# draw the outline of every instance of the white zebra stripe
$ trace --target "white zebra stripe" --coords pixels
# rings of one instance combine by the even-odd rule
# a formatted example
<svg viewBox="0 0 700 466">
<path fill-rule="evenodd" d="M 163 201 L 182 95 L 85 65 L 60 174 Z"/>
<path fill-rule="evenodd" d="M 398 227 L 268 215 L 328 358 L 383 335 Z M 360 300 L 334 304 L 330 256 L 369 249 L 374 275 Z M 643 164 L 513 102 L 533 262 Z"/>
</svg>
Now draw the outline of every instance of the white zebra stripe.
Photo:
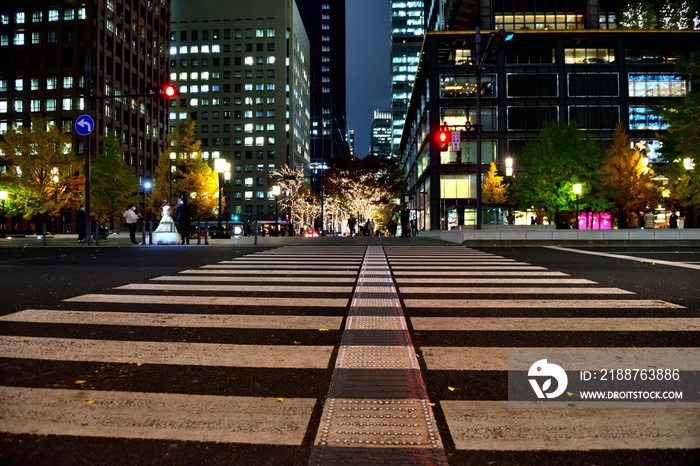
<svg viewBox="0 0 700 466">
<path fill-rule="evenodd" d="M 339 330 L 343 317 L 333 316 L 237 315 L 215 314 L 184 314 L 84 311 L 62 310 L 49 310 L 29 309 L 0 317 L 1 321 L 43 323 L 98 325 L 160 327 L 205 328 L 286 329 L 326 329 Z"/>
<path fill-rule="evenodd" d="M 552 308 L 561 309 L 615 309 L 634 308 L 657 309 L 684 309 L 686 307 L 660 300 L 609 300 L 551 299 L 533 299 L 529 300 L 517 299 L 498 300 L 494 299 L 471 300 L 461 299 L 404 299 L 406 308 L 461 309 L 491 308 L 514 309 Z"/>
<path fill-rule="evenodd" d="M 419 331 L 626 331 L 700 331 L 700 318 L 620 318 L 616 317 L 598 318 L 542 318 L 530 317 L 526 318 L 492 317 L 414 317 L 410 319 L 414 330 Z"/>
<path fill-rule="evenodd" d="M 3 432 L 19 434 L 146 439 L 279 445 L 300 445 L 303 440 L 316 400 L 304 398 L 275 399 L 255 397 L 198 395 L 105 391 L 0 387 L 0 414 Z"/>
<path fill-rule="evenodd" d="M 268 306 L 287 307 L 291 306 L 300 307 L 346 307 L 350 299 L 322 298 L 296 298 L 292 301 L 287 297 L 272 298 L 268 297 L 240 297 L 218 296 L 193 296 L 164 294 L 160 295 L 92 294 L 87 294 L 63 300 L 70 302 L 116 303 L 131 304 L 156 304 L 173 306 L 174 305 L 209 305 L 232 306 Z"/>
<path fill-rule="evenodd" d="M 295 276 L 291 277 L 283 276 L 262 276 L 253 278 L 244 276 L 191 276 L 180 275 L 178 276 L 162 276 L 149 279 L 153 281 L 200 282 L 228 282 L 232 283 L 239 282 L 254 282 L 258 283 L 271 282 L 281 283 L 288 282 L 296 283 L 300 282 L 309 283 L 353 283 L 357 280 L 354 276 L 342 277 L 315 277 Z"/>
<path fill-rule="evenodd" d="M 226 292 L 285 292 L 308 293 L 351 293 L 353 288 L 345 286 L 323 286 L 323 280 L 321 283 L 313 286 L 285 285 L 231 285 L 209 284 L 153 284 L 149 283 L 143 284 L 134 283 L 117 287 L 114 289 L 123 290 L 150 290 L 161 291 L 165 290 L 174 291 L 203 291 Z"/>
<path fill-rule="evenodd" d="M 536 348 L 526 347 L 420 347 L 428 370 L 487 371 L 508 371 L 509 351 L 516 351 L 540 352 L 557 359 L 557 363 L 565 366 L 567 370 L 591 370 L 586 365 L 588 361 L 582 361 L 580 356 L 573 353 L 578 352 L 602 352 L 618 355 L 625 355 L 615 361 L 616 366 L 606 363 L 606 369 L 644 368 L 648 366 L 649 355 L 653 354 L 654 363 L 662 367 L 669 367 L 681 370 L 700 370 L 700 348 L 664 348 L 614 347 L 610 348 L 592 347 L 540 347 Z M 679 361 L 678 354 L 680 350 L 692 356 Z"/>
<path fill-rule="evenodd" d="M 281 345 L 242 345 L 178 342 L 156 342 L 70 339 L 16 336 L 0 336 L 0 357 L 68 361 L 154 364 L 235 367 L 294 368 L 309 368 L 322 369 L 327 368 L 333 347 L 327 346 Z"/>
<path fill-rule="evenodd" d="M 684 449 L 697 449 L 700 445 L 697 427 L 700 423 L 700 409 L 629 408 L 617 409 L 588 407 L 584 409 L 557 409 L 556 403 L 547 402 L 545 407 L 524 409 L 520 408 L 508 408 L 507 401 L 462 401 L 442 400 L 440 404 L 444 413 L 455 447 L 459 450 L 530 451 L 535 450 L 576 451 L 605 450 Z M 679 403 L 677 408 L 684 408 L 685 403 Z"/>
<path fill-rule="evenodd" d="M 428 287 L 400 287 L 400 293 L 413 294 L 421 293 L 452 294 L 536 294 L 540 295 L 563 294 L 593 294 L 608 295 L 612 294 L 616 295 L 631 294 L 636 293 L 618 288 L 611 288 L 599 287 L 595 288 L 585 287 Z"/>
</svg>

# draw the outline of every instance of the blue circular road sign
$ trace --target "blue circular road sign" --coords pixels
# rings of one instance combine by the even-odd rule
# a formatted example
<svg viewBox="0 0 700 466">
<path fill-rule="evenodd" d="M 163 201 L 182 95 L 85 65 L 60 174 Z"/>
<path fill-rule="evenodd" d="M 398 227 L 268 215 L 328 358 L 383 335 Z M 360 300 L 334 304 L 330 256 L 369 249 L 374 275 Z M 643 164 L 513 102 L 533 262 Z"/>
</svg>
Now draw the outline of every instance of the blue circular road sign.
<svg viewBox="0 0 700 466">
<path fill-rule="evenodd" d="M 86 136 L 90 134 L 94 127 L 94 122 L 92 118 L 88 115 L 81 115 L 76 121 L 75 127 L 78 134 L 82 136 Z"/>
</svg>

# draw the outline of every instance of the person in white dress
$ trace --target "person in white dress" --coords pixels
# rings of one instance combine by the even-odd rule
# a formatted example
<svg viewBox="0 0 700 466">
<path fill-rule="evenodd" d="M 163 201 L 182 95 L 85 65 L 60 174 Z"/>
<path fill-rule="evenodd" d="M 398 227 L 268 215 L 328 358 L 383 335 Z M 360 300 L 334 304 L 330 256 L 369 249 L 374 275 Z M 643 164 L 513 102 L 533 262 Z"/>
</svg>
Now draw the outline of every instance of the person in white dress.
<svg viewBox="0 0 700 466">
<path fill-rule="evenodd" d="M 165 199 L 161 207 L 162 217 L 156 230 L 154 231 L 152 236 L 153 240 L 153 244 L 179 244 L 179 235 L 175 225 L 175 223 L 171 215 L 171 209 L 169 200 Z"/>
</svg>

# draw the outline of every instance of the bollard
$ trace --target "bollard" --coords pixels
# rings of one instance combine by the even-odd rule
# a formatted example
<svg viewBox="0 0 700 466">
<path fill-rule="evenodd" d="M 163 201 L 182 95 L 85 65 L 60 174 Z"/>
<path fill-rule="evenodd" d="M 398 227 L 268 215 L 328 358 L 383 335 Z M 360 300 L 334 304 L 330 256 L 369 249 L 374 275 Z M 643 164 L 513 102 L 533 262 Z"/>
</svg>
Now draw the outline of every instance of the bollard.
<svg viewBox="0 0 700 466">
<path fill-rule="evenodd" d="M 43 245 L 46 246 L 47 244 L 46 237 L 47 233 L 47 229 L 46 222 L 43 222 L 42 233 L 43 231 Z"/>
<path fill-rule="evenodd" d="M 149 244 L 153 244 L 152 235 L 153 231 L 152 226 L 152 220 L 149 220 Z"/>
<path fill-rule="evenodd" d="M 205 245 L 208 245 L 208 233 L 209 235 L 208 228 L 208 221 L 205 221 L 205 231 L 204 235 L 205 241 Z"/>
<path fill-rule="evenodd" d="M 201 222 L 198 221 L 197 224 L 197 244 L 200 245 L 201 243 Z"/>
<path fill-rule="evenodd" d="M 100 227 L 99 221 L 95 221 L 95 225 L 94 242 L 95 246 L 98 246 L 99 244 L 99 225 Z"/>
<path fill-rule="evenodd" d="M 258 235 L 257 220 L 255 220 L 254 223 L 254 244 L 257 245 L 258 243 Z"/>
</svg>

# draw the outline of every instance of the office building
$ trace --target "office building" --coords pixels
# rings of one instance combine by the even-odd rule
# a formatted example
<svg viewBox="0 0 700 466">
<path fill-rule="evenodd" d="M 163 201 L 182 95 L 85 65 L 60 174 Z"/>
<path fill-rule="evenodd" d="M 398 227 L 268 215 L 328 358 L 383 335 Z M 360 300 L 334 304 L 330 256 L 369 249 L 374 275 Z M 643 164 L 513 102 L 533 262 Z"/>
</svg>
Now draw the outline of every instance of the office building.
<svg viewBox="0 0 700 466">
<path fill-rule="evenodd" d="M 616 15 L 623 2 L 580 1 L 576 2 L 548 2 L 548 9 L 534 8 L 540 2 L 509 2 L 501 0 L 482 0 L 478 2 L 436 0 L 426 6 L 428 28 L 415 83 L 399 148 L 402 163 L 408 173 L 410 189 L 409 204 L 421 228 L 439 230 L 475 224 L 477 175 L 475 124 L 481 123 L 482 181 L 493 161 L 504 174 L 506 158 L 513 158 L 516 177 L 519 157 L 525 144 L 537 139 L 545 121 L 575 122 L 604 150 L 612 141 L 616 123 L 622 122 L 633 144 L 654 161 L 659 144 L 657 135 L 665 129 L 663 122 L 651 113 L 649 107 L 666 99 L 681 98 L 689 92 L 692 83 L 675 72 L 674 62 L 679 55 L 687 56 L 698 49 L 698 32 L 691 30 L 660 30 L 661 25 L 645 24 L 646 29 L 620 29 Z M 477 26 L 481 30 L 478 36 L 485 48 L 490 34 L 502 29 L 516 32 L 514 37 L 493 60 L 490 56 L 484 65 L 480 83 L 476 82 L 475 43 Z M 459 150 L 440 151 L 430 138 L 443 125 L 461 129 Z M 477 91 L 480 98 L 481 114 L 476 113 Z"/>
<path fill-rule="evenodd" d="M 48 1 L 3 2 L 0 10 L 0 134 L 16 125 L 29 125 L 32 115 L 42 115 L 59 125 L 68 127 L 72 133 L 74 149 L 78 155 L 84 155 L 88 138 L 91 142 L 91 152 L 99 154 L 102 137 L 110 130 L 117 130 L 122 136 L 127 161 L 142 182 L 152 178 L 157 158 L 165 146 L 168 128 L 167 102 L 160 98 L 137 97 L 125 98 L 103 98 L 107 96 L 137 95 L 167 82 L 169 62 L 168 56 L 170 8 L 170 0 L 88 0 L 80 2 L 65 0 Z M 92 96 L 90 115 L 94 121 L 94 131 L 87 137 L 79 136 L 73 129 L 77 117 L 87 112 L 85 97 L 86 71 L 89 76 Z M 62 225 L 59 231 L 68 231 Z"/>
<path fill-rule="evenodd" d="M 389 157 L 391 156 L 392 128 L 392 115 L 390 111 L 385 111 L 375 110 L 374 113 L 370 129 L 371 129 L 370 144 L 370 154 L 378 156 Z"/>
<path fill-rule="evenodd" d="M 318 194 L 321 190 L 321 174 L 325 167 L 325 161 L 335 157 L 342 157 L 349 153 L 346 113 L 346 51 L 345 0 L 295 0 L 309 37 L 311 50 L 310 61 L 311 72 L 310 103 L 310 140 L 312 171 L 311 186 Z"/>
<path fill-rule="evenodd" d="M 392 0 L 391 5 L 391 94 L 392 134 L 392 153 L 396 153 L 400 142 L 407 110 L 420 58 L 421 50 L 425 33 L 424 18 L 425 2 L 421 0 L 416 1 Z"/>
<path fill-rule="evenodd" d="M 179 85 L 180 95 L 170 110 L 170 125 L 189 119 L 196 121 L 196 133 L 201 142 L 203 157 L 210 160 L 222 158 L 232 165 L 231 182 L 223 188 L 229 214 L 244 218 L 273 219 L 275 212 L 275 198 L 271 190 L 276 181 L 270 173 L 284 165 L 309 173 L 310 155 L 310 43 L 295 0 L 222 1 L 214 0 L 187 1 L 175 0 L 172 5 L 171 42 L 170 53 L 171 79 Z"/>
</svg>

